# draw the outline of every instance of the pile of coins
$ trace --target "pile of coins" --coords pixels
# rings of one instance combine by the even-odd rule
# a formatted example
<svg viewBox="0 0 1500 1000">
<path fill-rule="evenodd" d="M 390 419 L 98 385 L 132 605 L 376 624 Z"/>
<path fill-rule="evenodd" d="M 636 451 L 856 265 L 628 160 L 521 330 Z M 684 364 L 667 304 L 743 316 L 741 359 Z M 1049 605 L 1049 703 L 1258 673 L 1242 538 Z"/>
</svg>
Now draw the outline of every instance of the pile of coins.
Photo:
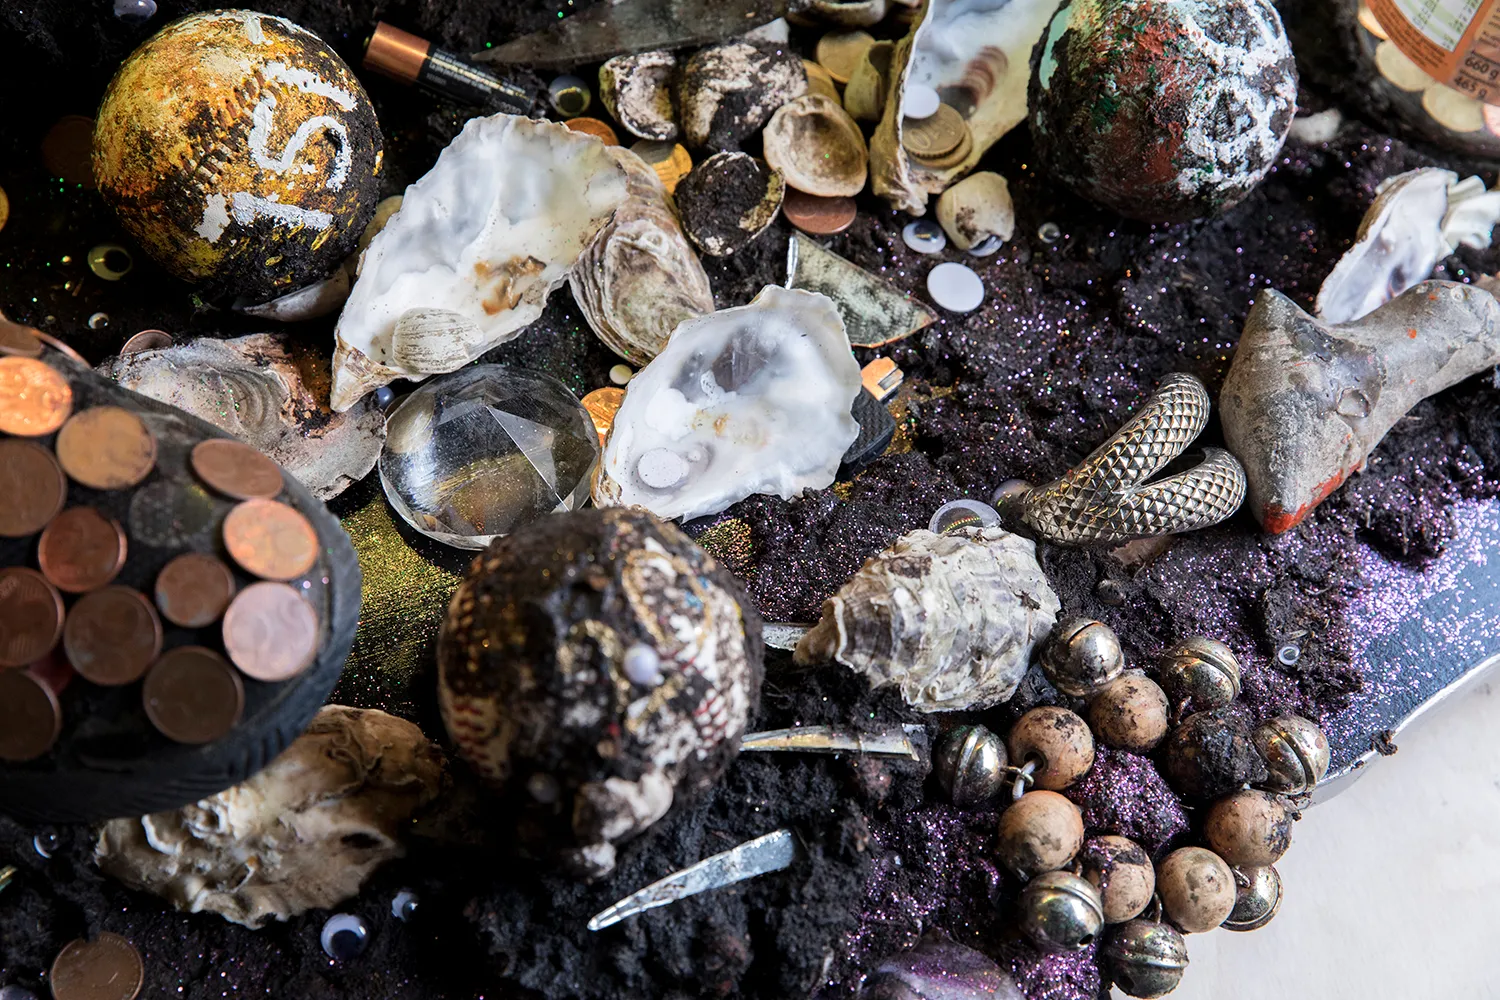
<svg viewBox="0 0 1500 1000">
<path fill-rule="evenodd" d="M 295 677 L 315 661 L 321 630 L 318 612 L 292 583 L 316 566 L 321 545 L 312 524 L 298 510 L 275 499 L 284 489 L 283 473 L 272 460 L 238 441 L 208 438 L 192 446 L 187 463 L 196 479 L 213 492 L 238 502 L 223 519 L 219 539 L 230 562 L 254 581 L 242 587 L 229 563 L 214 551 L 180 551 L 173 515 L 142 552 L 134 552 L 126 531 L 109 511 L 128 507 L 132 525 L 158 487 L 180 492 L 171 482 L 142 486 L 158 472 L 158 439 L 141 415 L 116 405 L 77 406 L 69 379 L 41 358 L 41 344 L 14 326 L 0 336 L 0 540 L 9 540 L 10 565 L 0 569 L 0 761 L 28 761 L 48 753 L 62 734 L 64 717 L 60 696 L 76 676 L 89 684 L 113 689 L 141 682 L 141 706 L 156 731 L 176 743 L 198 745 L 220 740 L 239 723 L 246 704 L 244 678 L 275 683 Z M 150 595 L 118 581 L 132 556 L 143 561 L 131 576 L 139 580 L 165 555 Z M 204 632 L 218 625 L 219 637 Z"/>
</svg>

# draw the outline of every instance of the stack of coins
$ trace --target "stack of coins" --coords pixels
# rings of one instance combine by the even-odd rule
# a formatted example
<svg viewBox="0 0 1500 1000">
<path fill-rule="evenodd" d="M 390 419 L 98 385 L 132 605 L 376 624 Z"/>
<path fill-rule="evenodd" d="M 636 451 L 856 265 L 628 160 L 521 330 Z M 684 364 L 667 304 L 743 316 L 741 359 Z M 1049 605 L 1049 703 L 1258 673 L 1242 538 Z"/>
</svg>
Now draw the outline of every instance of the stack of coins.
<svg viewBox="0 0 1500 1000">
<path fill-rule="evenodd" d="M 293 679 L 314 662 L 322 631 L 318 612 L 293 584 L 318 565 L 320 545 L 312 524 L 295 508 L 276 499 L 284 489 L 283 473 L 272 460 L 238 441 L 208 438 L 190 449 L 187 464 L 197 479 L 212 492 L 236 502 L 223 519 L 220 540 L 229 562 L 210 551 L 179 551 L 160 567 L 151 596 L 118 580 L 133 553 L 125 528 L 109 512 L 132 503 L 110 495 L 133 490 L 158 471 L 158 439 L 147 422 L 131 410 L 109 405 L 78 407 L 69 380 L 34 352 L 25 327 L 0 330 L 0 538 L 34 543 L 35 564 L 0 567 L 0 761 L 27 761 L 46 755 L 64 731 L 63 690 L 75 675 L 90 684 L 113 689 L 141 682 L 142 708 L 161 735 L 182 744 L 209 744 L 233 731 L 245 710 L 245 678 L 272 683 Z M 149 562 L 125 579 L 149 574 L 162 553 L 148 543 Z M 230 562 L 255 580 L 241 588 Z"/>
<path fill-rule="evenodd" d="M 902 125 L 902 144 L 907 154 L 920 165 L 933 170 L 945 170 L 961 164 L 973 151 L 973 137 L 963 116 L 950 105 L 940 104 L 931 116 L 920 118 L 904 117 Z"/>
</svg>

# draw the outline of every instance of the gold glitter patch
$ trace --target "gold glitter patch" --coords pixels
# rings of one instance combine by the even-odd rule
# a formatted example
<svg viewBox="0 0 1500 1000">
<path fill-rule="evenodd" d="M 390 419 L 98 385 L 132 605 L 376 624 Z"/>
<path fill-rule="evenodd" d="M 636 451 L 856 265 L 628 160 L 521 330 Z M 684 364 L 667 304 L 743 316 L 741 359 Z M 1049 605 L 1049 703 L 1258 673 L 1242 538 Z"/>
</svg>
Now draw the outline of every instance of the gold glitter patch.
<svg viewBox="0 0 1500 1000">
<path fill-rule="evenodd" d="M 733 574 L 743 580 L 749 579 L 754 569 L 754 548 L 749 524 L 738 518 L 730 518 L 708 529 L 694 540 L 697 544 L 717 559 Z"/>
</svg>

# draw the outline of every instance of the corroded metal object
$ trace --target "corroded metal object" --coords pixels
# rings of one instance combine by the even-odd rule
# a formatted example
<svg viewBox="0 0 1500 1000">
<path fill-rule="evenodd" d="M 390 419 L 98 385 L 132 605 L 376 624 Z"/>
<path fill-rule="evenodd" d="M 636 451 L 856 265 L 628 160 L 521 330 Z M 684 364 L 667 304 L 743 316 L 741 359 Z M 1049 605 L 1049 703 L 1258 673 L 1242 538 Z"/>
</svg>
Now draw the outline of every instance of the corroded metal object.
<svg viewBox="0 0 1500 1000">
<path fill-rule="evenodd" d="M 1212 404 L 1203 383 L 1190 374 L 1173 373 L 1115 435 L 1060 479 L 1000 499 L 1025 529 L 1050 542 L 1068 545 L 1115 543 L 1208 527 L 1229 518 L 1242 504 L 1247 486 L 1244 471 L 1234 456 L 1219 448 L 1204 448 L 1204 461 L 1188 470 L 1153 482 L 1152 477 L 1180 455 L 1205 427 Z"/>
</svg>

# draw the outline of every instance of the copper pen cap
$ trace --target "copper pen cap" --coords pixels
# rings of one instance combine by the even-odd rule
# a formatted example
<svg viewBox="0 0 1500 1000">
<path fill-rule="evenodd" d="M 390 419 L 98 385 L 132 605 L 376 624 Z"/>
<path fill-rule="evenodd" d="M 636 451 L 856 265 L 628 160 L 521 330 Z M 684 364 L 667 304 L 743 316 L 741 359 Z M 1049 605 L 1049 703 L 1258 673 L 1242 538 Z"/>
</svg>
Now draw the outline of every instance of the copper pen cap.
<svg viewBox="0 0 1500 1000">
<path fill-rule="evenodd" d="M 415 83 L 430 51 L 431 42 L 382 22 L 378 22 L 374 33 L 368 42 L 363 62 L 363 67 L 406 83 Z"/>
</svg>

